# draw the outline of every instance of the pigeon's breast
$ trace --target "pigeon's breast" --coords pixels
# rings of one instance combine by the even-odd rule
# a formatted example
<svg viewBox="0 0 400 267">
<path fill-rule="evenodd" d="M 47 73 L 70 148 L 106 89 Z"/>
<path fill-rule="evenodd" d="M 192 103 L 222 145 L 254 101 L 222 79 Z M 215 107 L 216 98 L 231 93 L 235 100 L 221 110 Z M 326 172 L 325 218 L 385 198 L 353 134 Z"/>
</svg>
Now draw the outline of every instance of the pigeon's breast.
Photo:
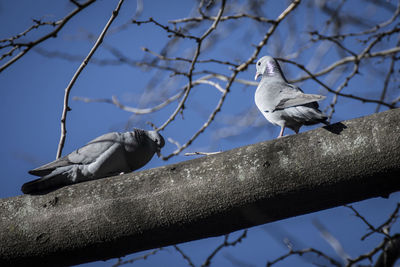
<svg viewBox="0 0 400 267">
<path fill-rule="evenodd" d="M 127 162 L 131 170 L 132 171 L 133 171 L 142 167 L 148 163 L 152 158 L 156 151 L 156 150 L 153 143 L 152 143 L 148 140 L 144 140 L 144 141 L 134 147 L 134 149 L 130 149 L 129 151 L 126 151 L 126 154 Z"/>
<path fill-rule="evenodd" d="M 273 124 L 281 126 L 284 124 L 283 116 L 285 111 L 281 110 L 274 111 L 276 104 L 275 106 L 274 96 L 271 94 L 274 93 L 265 88 L 266 84 L 263 84 L 258 87 L 255 93 L 255 102 L 257 107 L 267 120 Z"/>
<path fill-rule="evenodd" d="M 261 90 L 257 89 L 255 95 L 255 101 L 256 105 L 261 112 L 262 112 L 266 110 L 271 110 L 273 109 L 271 103 L 270 105 L 270 100 L 268 94 L 266 94 L 265 90 Z"/>
<path fill-rule="evenodd" d="M 283 127 L 286 123 L 285 117 L 285 111 L 283 110 L 277 110 L 279 111 L 269 112 L 263 112 L 264 117 L 271 123 L 275 125 Z"/>
</svg>

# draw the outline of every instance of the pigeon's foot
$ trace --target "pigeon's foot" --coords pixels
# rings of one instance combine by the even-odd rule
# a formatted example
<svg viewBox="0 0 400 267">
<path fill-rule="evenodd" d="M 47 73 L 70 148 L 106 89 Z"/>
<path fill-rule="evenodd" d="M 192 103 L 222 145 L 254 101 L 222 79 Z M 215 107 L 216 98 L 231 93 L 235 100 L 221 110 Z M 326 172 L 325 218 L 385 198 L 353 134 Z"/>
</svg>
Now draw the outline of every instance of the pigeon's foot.
<svg viewBox="0 0 400 267">
<path fill-rule="evenodd" d="M 285 127 L 281 127 L 281 129 L 280 133 L 277 138 L 283 137 L 283 135 Z"/>
</svg>

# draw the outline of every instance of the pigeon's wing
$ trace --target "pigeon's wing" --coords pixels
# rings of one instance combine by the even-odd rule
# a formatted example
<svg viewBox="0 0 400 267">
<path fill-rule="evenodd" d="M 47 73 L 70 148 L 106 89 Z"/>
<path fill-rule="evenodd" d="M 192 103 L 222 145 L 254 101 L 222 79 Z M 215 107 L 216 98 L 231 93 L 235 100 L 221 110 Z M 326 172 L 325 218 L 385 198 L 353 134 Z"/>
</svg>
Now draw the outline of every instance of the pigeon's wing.
<svg viewBox="0 0 400 267">
<path fill-rule="evenodd" d="M 60 167 L 67 166 L 71 164 L 67 157 L 68 155 L 61 158 L 47 164 L 43 165 L 39 167 L 29 171 L 30 174 L 37 176 L 44 176 L 49 174 L 58 167 Z"/>
<path fill-rule="evenodd" d="M 89 173 L 92 178 L 96 179 L 109 176 L 116 175 L 122 172 L 130 172 L 131 170 L 128 163 L 127 152 L 122 143 L 118 142 L 114 142 L 111 146 L 97 157 L 94 162 L 86 166 L 85 171 Z"/>
<path fill-rule="evenodd" d="M 326 98 L 326 96 L 319 95 L 313 94 L 304 94 L 302 90 L 298 87 L 290 84 L 288 84 L 288 86 L 283 89 L 279 96 L 279 98 L 275 107 L 275 110 L 281 110 L 287 108 L 296 106 L 303 105 L 315 102 L 315 107 L 313 108 L 318 108 L 318 104 L 316 102 L 320 101 Z"/>
<path fill-rule="evenodd" d="M 58 168 L 54 171 L 40 178 L 23 184 L 20 190 L 25 194 L 43 194 L 57 189 L 63 186 L 68 185 L 74 183 L 68 176 L 68 168 L 73 172 L 73 168 L 78 166 L 66 166 Z"/>
<path fill-rule="evenodd" d="M 121 172 L 126 172 L 130 170 L 126 160 L 124 147 L 119 142 L 115 142 L 100 154 L 95 160 L 95 161 L 89 164 L 72 164 L 65 166 L 58 166 L 50 173 L 38 179 L 23 184 L 21 189 L 24 194 L 40 194 L 52 191 L 64 186 L 89 180 L 97 179 L 117 174 Z"/>
<path fill-rule="evenodd" d="M 91 141 L 86 145 L 74 151 L 68 155 L 68 159 L 71 163 L 76 164 L 88 164 L 92 163 L 97 160 L 97 158 L 101 155 L 116 143 L 121 143 L 120 137 L 120 133 L 112 132 L 113 133 L 108 133 L 101 136 Z"/>
<path fill-rule="evenodd" d="M 297 95 L 292 97 L 288 96 L 282 98 L 278 103 L 275 108 L 275 110 L 280 110 L 291 107 L 296 106 L 302 105 L 315 102 L 320 101 L 326 98 L 326 96 L 319 95 L 313 94 L 299 94 Z M 318 105 L 316 105 L 315 108 L 318 108 Z"/>
<path fill-rule="evenodd" d="M 71 165 L 76 164 L 89 164 L 95 162 L 97 158 L 110 148 L 114 144 L 119 141 L 119 133 L 113 132 L 101 136 L 93 140 L 84 146 L 59 159 L 29 171 L 30 174 L 38 176 L 44 176 L 49 174 L 57 168 Z"/>
</svg>

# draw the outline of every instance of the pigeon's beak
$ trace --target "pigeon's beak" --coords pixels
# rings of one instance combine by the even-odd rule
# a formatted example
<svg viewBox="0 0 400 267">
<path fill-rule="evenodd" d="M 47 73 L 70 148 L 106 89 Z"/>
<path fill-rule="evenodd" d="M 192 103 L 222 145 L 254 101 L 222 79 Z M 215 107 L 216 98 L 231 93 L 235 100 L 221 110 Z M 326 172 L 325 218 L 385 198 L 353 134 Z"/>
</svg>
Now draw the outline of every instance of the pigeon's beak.
<svg viewBox="0 0 400 267">
<path fill-rule="evenodd" d="M 160 149 L 158 148 L 156 152 L 158 157 L 161 157 Z"/>
<path fill-rule="evenodd" d="M 260 72 L 256 72 L 255 78 L 253 79 L 257 80 L 257 78 L 262 74 Z"/>
</svg>

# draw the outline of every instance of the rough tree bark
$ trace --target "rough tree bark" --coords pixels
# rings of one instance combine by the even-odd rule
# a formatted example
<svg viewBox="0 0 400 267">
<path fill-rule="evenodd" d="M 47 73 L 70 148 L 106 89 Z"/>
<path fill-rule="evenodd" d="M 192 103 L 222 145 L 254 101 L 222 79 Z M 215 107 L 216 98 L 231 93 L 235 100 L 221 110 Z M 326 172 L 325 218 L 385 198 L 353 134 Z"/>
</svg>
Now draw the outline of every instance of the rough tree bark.
<svg viewBox="0 0 400 267">
<path fill-rule="evenodd" d="M 69 265 L 121 256 L 134 252 L 222 234 L 253 226 L 373 197 L 386 196 L 400 188 L 400 108 L 299 134 L 239 148 L 222 153 L 149 170 L 73 185 L 42 196 L 25 195 L 0 200 L 0 266 L 14 265 Z"/>
</svg>

